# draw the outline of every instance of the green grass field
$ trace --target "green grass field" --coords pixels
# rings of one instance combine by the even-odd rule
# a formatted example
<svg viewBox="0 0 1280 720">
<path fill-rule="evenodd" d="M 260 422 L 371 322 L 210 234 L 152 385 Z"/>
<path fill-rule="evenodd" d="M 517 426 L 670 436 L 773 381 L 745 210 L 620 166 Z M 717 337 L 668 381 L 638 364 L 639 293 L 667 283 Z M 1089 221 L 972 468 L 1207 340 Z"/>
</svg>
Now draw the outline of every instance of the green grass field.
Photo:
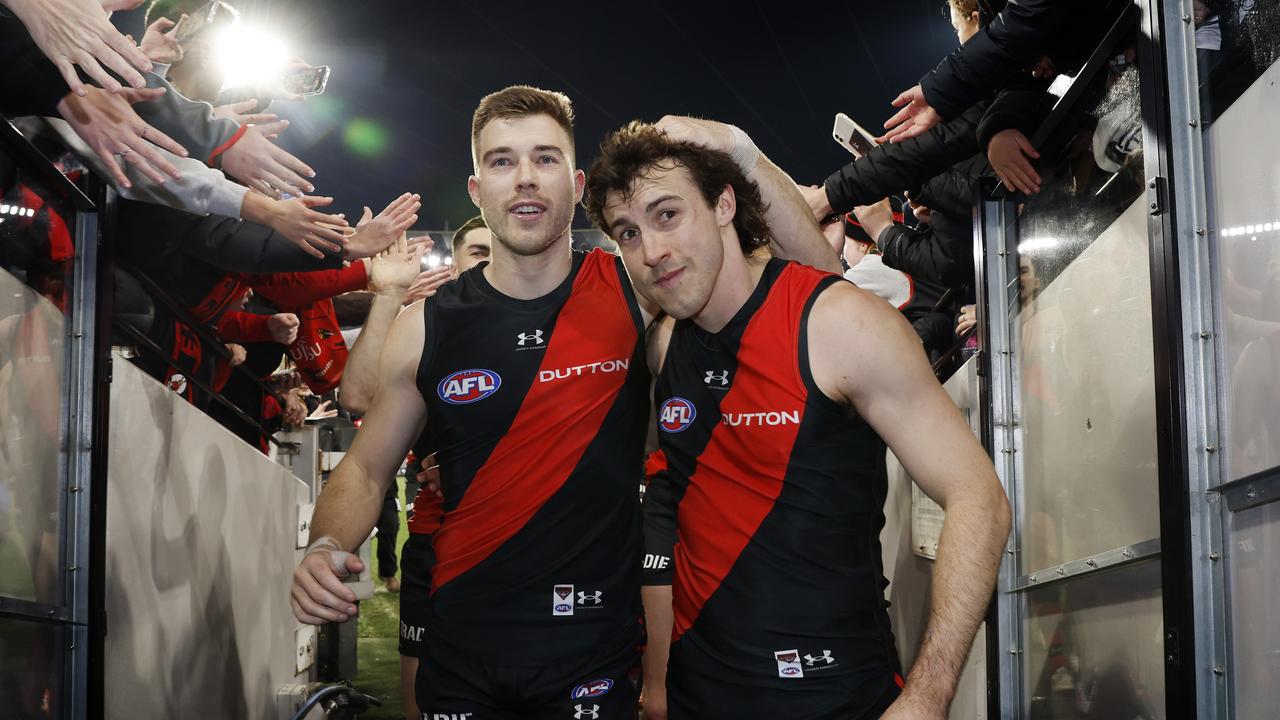
<svg viewBox="0 0 1280 720">
<path fill-rule="evenodd" d="M 362 720 L 388 720 L 404 718 L 400 687 L 400 664 L 398 651 L 399 595 L 387 592 L 380 578 L 375 574 L 375 594 L 372 599 L 360 603 L 358 623 L 358 673 L 354 684 L 357 689 L 381 700 L 384 704 L 361 715 Z M 399 533 L 396 543 L 398 560 L 399 551 L 408 535 L 406 521 L 402 514 Z M 404 477 L 399 477 L 397 481 L 399 497 L 403 498 Z M 374 561 L 376 571 L 376 553 Z"/>
</svg>

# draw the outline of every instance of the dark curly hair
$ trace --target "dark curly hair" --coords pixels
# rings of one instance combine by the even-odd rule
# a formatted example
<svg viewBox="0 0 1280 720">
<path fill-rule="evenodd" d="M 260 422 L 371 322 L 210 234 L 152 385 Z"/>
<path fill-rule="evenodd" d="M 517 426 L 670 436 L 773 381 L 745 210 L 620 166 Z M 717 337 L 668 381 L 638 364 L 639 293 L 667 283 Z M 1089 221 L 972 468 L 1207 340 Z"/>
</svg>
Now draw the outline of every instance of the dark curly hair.
<svg viewBox="0 0 1280 720">
<path fill-rule="evenodd" d="M 727 184 L 733 188 L 736 199 L 736 212 L 733 222 L 743 254 L 748 255 L 769 241 L 769 229 L 764 217 L 767 207 L 756 184 L 750 180 L 728 154 L 686 142 L 675 141 L 651 124 L 634 121 L 605 137 L 588 174 L 583 202 L 590 220 L 609 235 L 603 212 L 608 193 L 619 192 L 625 200 L 634 192 L 636 182 L 654 171 L 685 167 L 707 204 L 713 206 Z"/>
</svg>

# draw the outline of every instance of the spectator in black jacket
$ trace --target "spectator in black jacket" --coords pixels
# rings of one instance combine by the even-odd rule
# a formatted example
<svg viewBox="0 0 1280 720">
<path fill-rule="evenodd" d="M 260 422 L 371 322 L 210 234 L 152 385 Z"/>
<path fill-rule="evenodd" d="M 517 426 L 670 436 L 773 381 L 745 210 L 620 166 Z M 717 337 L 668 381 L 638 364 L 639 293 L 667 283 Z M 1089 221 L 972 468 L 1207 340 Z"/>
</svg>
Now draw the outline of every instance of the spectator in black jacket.
<svg viewBox="0 0 1280 720">
<path fill-rule="evenodd" d="M 977 35 L 946 58 L 917 85 L 901 93 L 891 104 L 901 109 L 885 123 L 886 133 L 880 141 L 898 142 L 917 136 L 940 122 L 958 117 L 964 110 L 1004 86 L 1028 69 L 1034 77 L 1050 77 L 1068 66 L 1077 66 L 1096 45 L 1112 16 L 1104 10 L 1115 3 L 1105 0 L 1018 0 L 1006 3 L 1002 0 L 977 0 L 984 18 L 992 18 Z"/>
<path fill-rule="evenodd" d="M 946 289 L 935 282 L 914 277 L 885 263 L 869 234 L 851 213 L 823 228 L 824 234 L 840 256 L 847 268 L 844 277 L 860 287 L 884 299 L 901 312 L 919 336 L 931 361 L 940 356 L 953 342 L 950 317 L 950 307 L 943 305 Z M 885 199 L 881 208 L 888 209 L 889 203 Z"/>
<path fill-rule="evenodd" d="M 894 144 L 881 144 L 863 157 L 848 164 L 826 179 L 822 187 L 800 188 L 816 217 L 820 220 L 833 213 L 846 213 L 858 206 L 869 205 L 888 195 L 917 190 L 927 181 L 957 164 L 986 151 L 993 138 L 1008 129 L 1016 129 L 1024 141 L 1050 107 L 1046 81 L 1025 76 L 998 94 L 993 100 L 981 102 L 967 109 L 952 121 L 931 128 L 919 136 Z M 977 36 L 984 21 L 978 10 L 978 0 L 949 0 L 953 25 L 962 44 Z M 1007 134 L 1001 137 L 1000 147 L 1012 140 L 1018 148 L 1016 136 Z M 1005 162 L 1007 152 L 999 156 Z"/>
</svg>

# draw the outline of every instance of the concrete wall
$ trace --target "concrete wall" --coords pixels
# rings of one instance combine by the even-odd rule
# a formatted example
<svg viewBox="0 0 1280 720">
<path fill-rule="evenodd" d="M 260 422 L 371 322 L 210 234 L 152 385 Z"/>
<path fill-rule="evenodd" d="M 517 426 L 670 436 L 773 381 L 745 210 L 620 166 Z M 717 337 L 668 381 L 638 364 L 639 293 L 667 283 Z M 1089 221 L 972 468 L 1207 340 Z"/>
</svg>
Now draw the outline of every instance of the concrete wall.
<svg viewBox="0 0 1280 720">
<path fill-rule="evenodd" d="M 295 626 L 288 594 L 296 559 L 297 505 L 310 499 L 307 487 L 283 468 L 230 434 L 202 413 L 118 356 L 111 391 L 107 548 L 107 637 L 105 679 L 108 718 L 275 718 L 277 688 L 295 681 Z"/>
</svg>

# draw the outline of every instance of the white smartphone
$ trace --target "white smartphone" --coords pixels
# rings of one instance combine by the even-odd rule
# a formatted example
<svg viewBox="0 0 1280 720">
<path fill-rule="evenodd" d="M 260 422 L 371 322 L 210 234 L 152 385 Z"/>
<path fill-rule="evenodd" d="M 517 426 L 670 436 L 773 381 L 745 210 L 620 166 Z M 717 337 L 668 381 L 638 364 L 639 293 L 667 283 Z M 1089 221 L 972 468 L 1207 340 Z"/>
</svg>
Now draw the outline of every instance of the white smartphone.
<svg viewBox="0 0 1280 720">
<path fill-rule="evenodd" d="M 835 115 L 833 130 L 833 139 L 857 158 L 861 158 L 877 145 L 875 137 L 842 112 Z"/>
</svg>

